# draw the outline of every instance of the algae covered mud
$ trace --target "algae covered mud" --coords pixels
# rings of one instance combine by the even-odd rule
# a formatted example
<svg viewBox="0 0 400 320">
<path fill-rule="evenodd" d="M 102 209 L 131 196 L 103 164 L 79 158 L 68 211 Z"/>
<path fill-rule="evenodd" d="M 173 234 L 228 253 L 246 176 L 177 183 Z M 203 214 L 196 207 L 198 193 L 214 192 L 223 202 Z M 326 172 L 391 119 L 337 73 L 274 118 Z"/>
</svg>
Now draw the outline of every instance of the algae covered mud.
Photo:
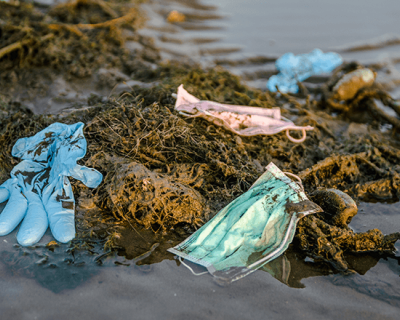
<svg viewBox="0 0 400 320">
<path fill-rule="evenodd" d="M 38 3 L 0 2 L 1 131 L 0 182 L 5 181 L 19 160 L 11 157 L 11 149 L 18 138 L 31 136 L 56 121 L 67 123 L 84 122 L 89 151 L 81 164 L 98 169 L 104 176 L 104 183 L 94 191 L 75 181 L 73 187 L 76 200 L 77 238 L 65 246 L 52 242 L 49 234 L 36 246 L 24 248 L 15 245 L 15 233 L 1 239 L 1 308 L 5 315 L 21 318 L 28 314 L 39 319 L 73 315 L 104 318 L 126 315 L 213 318 L 259 318 L 267 313 L 274 318 L 323 316 L 327 317 L 396 318 L 399 305 L 399 257 L 397 252 L 399 184 L 398 110 L 385 85 L 359 86 L 346 101 L 338 101 L 334 87 L 342 76 L 361 67 L 360 63 L 346 63 L 331 76 L 317 80 L 317 85 L 305 85 L 298 96 L 274 94 L 247 86 L 240 78 L 221 68 L 204 69 L 186 59 L 184 63 L 160 61 L 167 48 L 157 48 L 154 27 L 151 34 L 146 28 L 144 7 L 138 2 L 79 0 L 48 7 Z M 321 188 L 333 188 L 345 192 L 358 202 L 360 211 L 353 219 L 340 210 L 340 198 L 326 204 L 324 214 L 308 216 L 301 220 L 293 243 L 285 254 L 267 265 L 260 271 L 226 288 L 217 287 L 209 276 L 194 277 L 166 252 L 200 227 L 228 203 L 246 191 L 271 161 L 284 171 L 295 173 L 301 177 L 306 191 L 317 202 Z M 282 133 L 271 136 L 240 137 L 203 119 L 187 119 L 175 112 L 173 95 L 180 84 L 198 98 L 222 103 L 266 108 L 280 107 L 283 115 L 298 125 L 314 127 L 303 144 L 294 144 Z M 171 28 L 187 28 L 206 19 L 186 13 L 185 24 L 169 24 Z M 215 13 L 209 20 L 218 19 L 218 10 L 196 1 L 197 9 Z M 369 64 L 369 68 L 379 75 L 386 66 Z M 187 3 L 183 0 L 160 15 L 166 20 L 169 11 Z M 228 63 L 225 59 L 224 65 L 247 65 L 250 60 Z"/>
</svg>

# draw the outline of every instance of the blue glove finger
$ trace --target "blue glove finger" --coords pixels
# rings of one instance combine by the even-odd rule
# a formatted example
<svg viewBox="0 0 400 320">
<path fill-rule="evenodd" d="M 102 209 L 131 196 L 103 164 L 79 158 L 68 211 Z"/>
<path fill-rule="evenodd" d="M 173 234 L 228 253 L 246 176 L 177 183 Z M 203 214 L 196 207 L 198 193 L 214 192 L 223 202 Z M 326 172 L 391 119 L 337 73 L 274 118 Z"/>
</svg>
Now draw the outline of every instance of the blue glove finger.
<svg viewBox="0 0 400 320">
<path fill-rule="evenodd" d="M 9 198 L 10 194 L 8 190 L 9 189 L 3 188 L 5 187 L 0 187 L 0 203 L 4 202 L 5 201 Z"/>
<path fill-rule="evenodd" d="M 0 203 L 1 203 L 7 200 L 10 196 L 9 188 L 11 184 L 11 180 L 13 179 L 8 179 L 7 181 L 3 183 L 0 187 Z"/>
<path fill-rule="evenodd" d="M 28 207 L 26 215 L 22 223 L 17 235 L 17 242 L 23 246 L 29 246 L 34 244 L 38 242 L 42 237 L 46 231 L 48 227 L 48 221 L 47 214 L 40 198 L 36 193 L 24 191 L 24 195 L 28 198 Z"/>
<path fill-rule="evenodd" d="M 10 194 L 9 200 L 6 206 L 3 211 L 0 215 L 0 236 L 6 235 L 13 231 L 25 216 L 27 209 L 27 200 L 22 194 L 20 188 L 15 181 L 11 186 L 9 190 Z"/>
<path fill-rule="evenodd" d="M 103 178 L 102 174 L 98 171 L 92 168 L 89 168 L 84 166 L 76 165 L 73 169 L 69 171 L 69 175 L 74 178 L 80 181 L 90 188 L 96 188 L 101 182 Z"/>
<path fill-rule="evenodd" d="M 71 240 L 75 237 L 75 230 L 74 215 L 75 203 L 71 186 L 68 178 L 64 176 L 65 177 L 60 177 L 60 179 L 55 186 L 53 185 L 44 193 L 42 198 L 44 203 L 45 209 L 47 212 L 50 228 L 55 239 L 60 242 L 65 243 Z"/>
</svg>

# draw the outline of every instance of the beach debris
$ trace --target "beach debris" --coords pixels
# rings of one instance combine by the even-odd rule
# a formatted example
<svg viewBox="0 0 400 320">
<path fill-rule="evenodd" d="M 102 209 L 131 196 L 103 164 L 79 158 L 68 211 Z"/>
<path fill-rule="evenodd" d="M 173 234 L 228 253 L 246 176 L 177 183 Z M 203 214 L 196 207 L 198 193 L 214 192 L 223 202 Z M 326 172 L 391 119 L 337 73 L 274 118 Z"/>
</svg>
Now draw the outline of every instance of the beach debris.
<svg viewBox="0 0 400 320">
<path fill-rule="evenodd" d="M 371 87 L 375 80 L 376 74 L 372 70 L 367 68 L 358 69 L 344 75 L 336 84 L 333 88 L 333 99 L 342 100 L 348 100 L 354 98 L 358 91 L 364 88 Z"/>
<path fill-rule="evenodd" d="M 376 74 L 377 73 L 368 68 L 359 68 L 344 74 L 334 85 L 331 90 L 326 96 L 326 102 L 334 108 L 341 110 L 347 107 L 347 103 L 351 100 L 355 98 L 358 93 L 363 89 L 371 87 L 375 83 Z"/>
<path fill-rule="evenodd" d="M 292 53 L 287 53 L 283 55 L 277 60 L 275 64 L 279 74 L 271 76 L 268 81 L 267 85 L 268 91 L 275 92 L 278 90 L 283 93 L 297 93 L 299 90 L 298 82 L 301 82 L 313 75 L 317 75 L 332 72 L 337 67 L 341 65 L 343 61 L 341 56 L 339 54 L 332 52 L 324 53 L 319 49 L 315 49 L 311 52 L 306 54 L 295 55 Z"/>
<path fill-rule="evenodd" d="M 372 117 L 388 123 L 398 130 L 400 129 L 400 121 L 398 118 L 400 115 L 400 102 L 394 99 L 385 91 L 375 84 L 376 74 L 377 73 L 368 68 L 365 68 L 359 65 L 355 65 L 355 69 L 353 69 L 351 64 L 347 64 L 338 69 L 336 74 L 332 78 L 322 89 L 324 102 L 331 108 L 340 111 L 346 112 L 359 110 L 368 111 Z M 375 100 L 392 109 L 397 116 L 393 116 L 377 105 Z"/>
<path fill-rule="evenodd" d="M 296 183 L 292 180 L 274 164 L 270 163 L 266 168 L 265 172 L 252 186 L 247 192 L 237 198 L 224 208 L 211 220 L 183 242 L 168 251 L 190 261 L 201 265 L 207 268 L 208 272 L 222 282 L 233 282 L 251 273 L 282 254 L 287 249 L 293 238 L 296 230 L 296 223 L 306 215 L 323 211 L 320 207 L 308 199 L 296 177 Z"/>
<path fill-rule="evenodd" d="M 245 106 L 221 104 L 216 102 L 208 101 L 202 101 L 190 94 L 180 84 L 176 98 L 175 109 L 181 114 L 189 118 L 201 117 L 236 134 L 243 136 L 272 135 L 285 131 L 289 140 L 296 143 L 304 142 L 306 138 L 306 131 L 313 130 L 312 126 L 297 126 L 291 121 L 281 116 L 280 108 L 269 108 L 271 109 Z M 292 131 L 302 131 L 302 137 L 298 139 L 294 138 L 289 134 Z"/>
<path fill-rule="evenodd" d="M 174 10 L 170 12 L 167 17 L 167 22 L 172 23 L 181 23 L 186 21 L 186 16 L 182 13 L 181 13 L 176 10 Z"/>
<path fill-rule="evenodd" d="M 55 239 L 60 242 L 65 243 L 75 238 L 75 226 L 74 222 L 75 204 L 74 196 L 68 176 L 75 178 L 91 188 L 97 187 L 102 182 L 102 174 L 96 170 L 77 164 L 77 160 L 81 159 L 85 156 L 87 144 L 83 134 L 83 123 L 68 125 L 60 123 L 55 123 L 31 137 L 18 139 L 12 150 L 12 155 L 23 160 L 11 172 L 11 177 L 0 186 L 0 203 L 10 199 L 0 216 L 0 235 L 6 235 L 15 229 L 19 223 L 23 220 L 17 235 L 17 241 L 24 246 L 32 245 L 39 241 L 49 226 Z"/>
</svg>

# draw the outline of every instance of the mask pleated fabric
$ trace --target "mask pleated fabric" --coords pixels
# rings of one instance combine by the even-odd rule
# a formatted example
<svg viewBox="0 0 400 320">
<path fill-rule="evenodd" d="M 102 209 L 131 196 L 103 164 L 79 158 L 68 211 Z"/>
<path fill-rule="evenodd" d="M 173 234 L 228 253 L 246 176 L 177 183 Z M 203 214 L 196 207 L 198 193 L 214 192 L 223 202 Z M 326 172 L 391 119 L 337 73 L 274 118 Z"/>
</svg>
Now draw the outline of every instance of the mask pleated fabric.
<svg viewBox="0 0 400 320">
<path fill-rule="evenodd" d="M 211 101 L 202 101 L 190 94 L 180 84 L 176 98 L 175 109 L 182 115 L 189 118 L 194 118 L 198 117 L 203 118 L 216 125 L 221 126 L 230 131 L 241 136 L 274 135 L 284 131 L 289 140 L 295 143 L 300 143 L 305 141 L 306 137 L 306 131 L 315 129 L 310 126 L 298 126 L 288 119 L 282 116 L 280 108 L 264 108 L 247 106 L 223 104 Z M 290 131 L 301 131 L 302 137 L 298 139 L 291 136 Z"/>
<path fill-rule="evenodd" d="M 192 262 L 206 267 L 209 273 L 223 282 L 231 282 L 239 279 L 256 270 L 282 254 L 286 250 L 293 239 L 298 220 L 306 215 L 322 211 L 320 207 L 307 198 L 301 185 L 287 177 L 275 164 L 271 163 L 266 168 L 265 172 L 253 185 L 247 192 L 237 198 L 224 208 L 212 219 L 183 242 L 168 251 Z"/>
</svg>

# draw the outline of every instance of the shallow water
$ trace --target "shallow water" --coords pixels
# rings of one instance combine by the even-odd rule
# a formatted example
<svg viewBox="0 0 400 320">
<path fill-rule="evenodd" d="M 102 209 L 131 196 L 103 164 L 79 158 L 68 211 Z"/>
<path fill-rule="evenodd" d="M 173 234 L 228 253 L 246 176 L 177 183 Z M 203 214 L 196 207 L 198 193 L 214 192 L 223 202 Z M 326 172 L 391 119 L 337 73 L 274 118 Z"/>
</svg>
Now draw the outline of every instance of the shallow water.
<svg viewBox="0 0 400 320">
<path fill-rule="evenodd" d="M 0 308 L 5 318 L 30 319 L 66 319 L 72 317 L 104 319 L 126 317 L 144 318 L 183 319 L 189 317 L 196 319 L 227 319 L 269 318 L 278 319 L 292 317 L 300 319 L 312 317 L 317 318 L 336 319 L 340 316 L 346 319 L 397 319 L 400 305 L 400 255 L 357 254 L 348 255 L 347 259 L 356 273 L 348 276 L 333 273 L 327 265 L 302 256 L 290 249 L 281 257 L 247 277 L 222 288 L 208 275 L 194 276 L 169 253 L 157 252 L 155 259 L 143 260 L 135 265 L 135 260 L 129 260 L 122 256 L 105 256 L 99 260 L 100 246 L 94 245 L 92 250 L 71 250 L 70 244 L 51 248 L 45 246 L 52 238 L 49 231 L 36 247 L 22 248 L 16 245 L 16 233 L 14 232 L 0 240 Z M 361 203 L 359 212 L 350 225 L 359 232 L 375 226 L 387 232 L 398 230 L 398 226 L 393 224 L 394 218 L 400 211 L 400 203 L 390 204 L 371 204 Z M 201 271 L 200 267 L 192 265 L 196 271 Z M 379 224 L 371 217 L 379 217 Z M 152 260 L 161 262 L 150 264 Z"/>
<path fill-rule="evenodd" d="M 394 86 L 399 86 L 400 78 L 394 65 L 399 62 L 400 56 L 400 22 L 397 13 L 400 8 L 399 2 L 395 0 L 386 0 L 382 2 L 371 0 L 350 2 L 343 0 L 322 3 L 316 0 L 297 1 L 287 0 L 276 2 L 272 1 L 252 0 L 251 3 L 239 0 L 203 1 L 169 0 L 153 0 L 146 6 L 149 19 L 149 27 L 141 32 L 154 37 L 158 46 L 163 50 L 164 58 L 173 58 L 180 55 L 189 56 L 193 59 L 206 65 L 212 65 L 214 61 L 243 61 L 238 64 L 221 63 L 225 67 L 237 74 L 245 77 L 252 86 L 264 88 L 269 76 L 275 71 L 274 59 L 287 52 L 298 54 L 309 52 L 316 48 L 326 51 L 335 51 L 340 53 L 346 61 L 358 61 L 365 64 L 376 63 L 384 63 L 389 64 L 391 71 L 382 76 L 382 81 L 389 82 L 395 80 Z M 170 10 L 176 10 L 187 15 L 187 20 L 183 23 L 172 24 L 165 21 Z M 355 49 L 366 44 L 376 47 L 369 50 L 359 50 Z M 245 59 L 263 57 L 255 63 Z M 392 45 L 385 45 L 386 40 L 394 40 Z M 357 50 L 349 52 L 350 47 Z M 396 91 L 396 98 L 400 94 Z"/>
<path fill-rule="evenodd" d="M 16 232 L 0 239 L 0 309 L 3 318 L 28 319 L 112 318 L 215 319 L 303 318 L 346 319 L 397 319 L 400 305 L 400 254 L 391 255 L 359 254 L 346 257 L 356 273 L 349 276 L 334 274 L 327 265 L 302 256 L 290 249 L 281 257 L 255 273 L 226 287 L 221 287 L 208 275 L 195 277 L 170 254 L 157 250 L 157 258 L 136 262 L 121 256 L 105 256 L 99 259 L 101 245 L 94 245 L 92 252 L 71 250 L 69 245 L 52 248 L 44 246 L 53 239 L 48 232 L 36 248 L 22 248 L 16 245 Z M 343 1 L 327 2 L 286 0 L 278 2 L 254 0 L 250 3 L 236 0 L 214 2 L 210 1 L 160 1 L 153 1 L 147 8 L 152 26 L 142 31 L 155 37 L 166 58 L 176 57 L 179 53 L 191 56 L 194 60 L 207 64 L 217 59 L 236 60 L 260 55 L 274 58 L 287 51 L 298 53 L 307 52 L 316 47 L 327 50 L 400 30 L 400 20 L 396 17 L 400 5 L 398 1 Z M 359 212 L 350 225 L 355 231 L 365 231 L 372 228 L 379 228 L 385 233 L 400 231 L 400 203 L 391 204 L 377 203 L 373 204 L 361 203 Z M 265 86 L 267 74 L 274 69 L 272 60 L 261 58 L 261 62 L 235 65 L 223 64 L 235 73 L 247 76 L 249 83 L 261 87 Z M 342 53 L 346 60 L 356 59 L 368 63 L 389 59 L 394 61 L 400 54 L 398 45 L 371 50 Z M 193 16 L 183 25 L 172 25 L 165 22 L 165 17 L 172 8 Z"/>
</svg>

